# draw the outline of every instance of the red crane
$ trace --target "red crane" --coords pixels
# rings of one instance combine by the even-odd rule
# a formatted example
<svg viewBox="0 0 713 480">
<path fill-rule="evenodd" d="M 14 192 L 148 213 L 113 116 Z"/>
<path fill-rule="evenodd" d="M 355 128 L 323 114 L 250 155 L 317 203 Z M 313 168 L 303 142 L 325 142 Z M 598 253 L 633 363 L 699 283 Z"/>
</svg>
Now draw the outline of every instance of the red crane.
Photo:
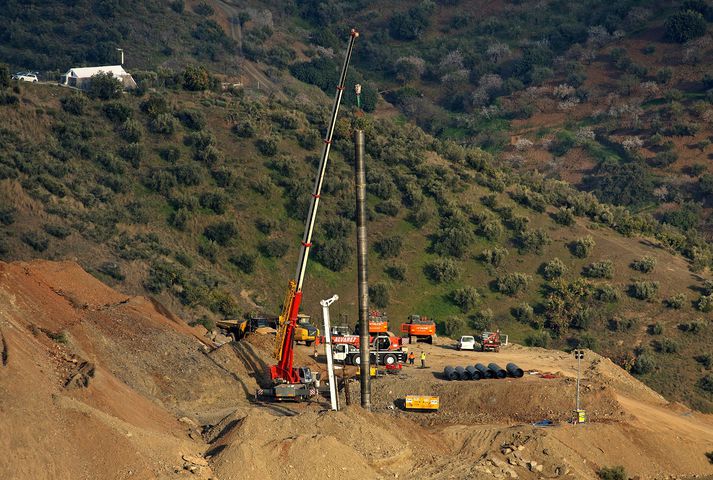
<svg viewBox="0 0 713 480">
<path fill-rule="evenodd" d="M 275 353 L 278 363 L 270 367 L 271 377 L 276 385 L 271 393 L 277 398 L 288 397 L 302 397 L 306 388 L 314 382 L 308 368 L 294 368 L 293 363 L 294 332 L 302 299 L 302 289 L 306 267 L 312 243 L 312 236 L 323 183 L 338 113 L 345 87 L 346 76 L 355 41 L 359 34 L 356 30 L 352 29 L 334 100 L 331 118 L 325 139 L 321 158 L 311 196 L 311 201 L 300 252 L 300 256 L 295 277 L 289 283 L 278 325 Z"/>
</svg>

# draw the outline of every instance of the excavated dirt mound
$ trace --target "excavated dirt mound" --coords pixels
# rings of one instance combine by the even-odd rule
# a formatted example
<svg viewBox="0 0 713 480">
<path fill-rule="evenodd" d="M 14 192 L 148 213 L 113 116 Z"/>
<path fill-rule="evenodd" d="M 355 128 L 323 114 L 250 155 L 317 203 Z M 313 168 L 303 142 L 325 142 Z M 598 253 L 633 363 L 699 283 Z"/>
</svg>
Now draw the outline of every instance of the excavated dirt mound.
<svg viewBox="0 0 713 480">
<path fill-rule="evenodd" d="M 583 364 L 582 401 L 592 420 L 588 425 L 567 425 L 573 406 L 575 363 L 566 353 L 511 346 L 497 354 L 455 351 L 447 339 L 413 348 L 427 352 L 429 369 L 406 367 L 401 374 L 375 379 L 372 388 L 374 412 L 368 413 L 353 405 L 339 412 L 328 412 L 326 401 L 275 404 L 253 401 L 256 388 L 269 384 L 268 369 L 273 362 L 274 335 L 251 335 L 242 341 L 215 348 L 199 329 L 191 328 L 153 300 L 117 294 L 71 262 L 39 262 L 0 264 L 0 461 L 0 479 L 177 479 L 390 478 L 435 479 L 544 478 L 595 479 L 599 466 L 623 465 L 629 474 L 648 479 L 713 475 L 713 467 L 703 454 L 713 449 L 713 418 L 667 402 L 607 360 L 589 351 Z M 549 379 L 530 374 L 520 379 L 449 382 L 440 377 L 445 365 L 464 365 L 495 360 L 502 365 L 512 360 L 525 370 L 554 373 Z M 398 407 L 405 394 L 435 394 L 441 396 L 441 410 L 436 413 L 404 412 Z M 294 362 L 324 373 L 324 355 L 315 360 L 312 348 L 297 346 Z M 554 427 L 538 428 L 530 423 L 547 417 L 556 422 Z M 359 399 L 358 384 L 352 384 L 352 398 Z"/>
</svg>

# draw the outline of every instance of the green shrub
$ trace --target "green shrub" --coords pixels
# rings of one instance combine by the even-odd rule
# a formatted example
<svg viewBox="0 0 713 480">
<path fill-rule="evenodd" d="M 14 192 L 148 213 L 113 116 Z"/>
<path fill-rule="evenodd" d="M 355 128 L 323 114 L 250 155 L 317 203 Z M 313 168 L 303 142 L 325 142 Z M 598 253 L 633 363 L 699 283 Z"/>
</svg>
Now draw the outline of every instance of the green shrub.
<svg viewBox="0 0 713 480">
<path fill-rule="evenodd" d="M 157 294 L 167 288 L 170 288 L 174 285 L 183 283 L 183 271 L 176 265 L 163 260 L 154 260 L 150 266 L 148 275 L 146 280 L 144 283 L 145 288 L 151 292 Z"/>
<path fill-rule="evenodd" d="M 21 239 L 25 243 L 33 249 L 38 252 L 42 252 L 46 251 L 49 245 L 49 241 L 48 237 L 40 232 L 33 231 L 22 234 Z"/>
<path fill-rule="evenodd" d="M 623 466 L 615 466 L 613 467 L 604 467 L 598 470 L 597 473 L 600 479 L 605 480 L 628 480 L 628 477 Z"/>
<path fill-rule="evenodd" d="M 118 101 L 106 102 L 102 107 L 102 111 L 107 118 L 113 122 L 118 124 L 122 124 L 131 118 L 133 113 L 131 107 L 125 104 Z"/>
<path fill-rule="evenodd" d="M 16 208 L 8 206 L 0 206 L 0 224 L 8 226 L 15 222 L 17 212 Z"/>
<path fill-rule="evenodd" d="M 424 269 L 424 272 L 431 281 L 438 283 L 447 283 L 452 281 L 459 277 L 460 273 L 460 269 L 455 261 L 449 258 L 439 258 L 427 264 Z"/>
<path fill-rule="evenodd" d="M 66 97 L 61 98 L 60 101 L 63 110 L 71 114 L 79 116 L 83 114 L 87 104 L 88 103 L 86 97 L 80 94 L 73 94 Z"/>
<path fill-rule="evenodd" d="M 684 43 L 692 39 L 700 37 L 704 35 L 706 31 L 706 21 L 701 13 L 690 10 L 675 12 L 665 21 L 665 35 L 667 39 L 679 43 Z"/>
<path fill-rule="evenodd" d="M 206 208 L 212 210 L 215 214 L 221 215 L 225 213 L 227 207 L 228 201 L 226 197 L 222 193 L 216 192 L 205 192 L 200 195 L 199 202 L 201 207 Z"/>
<path fill-rule="evenodd" d="M 218 256 L 218 247 L 215 242 L 209 241 L 200 243 L 198 247 L 198 253 L 209 261 L 214 264 L 217 262 Z"/>
<path fill-rule="evenodd" d="M 477 331 L 482 331 L 489 330 L 494 317 L 493 311 L 488 308 L 478 311 L 470 317 L 470 324 L 473 329 Z"/>
<path fill-rule="evenodd" d="M 410 223 L 416 228 L 420 228 L 427 224 L 432 216 L 432 212 L 428 209 L 424 207 L 420 207 L 410 212 L 406 219 Z"/>
<path fill-rule="evenodd" d="M 242 254 L 233 255 L 229 257 L 229 261 L 246 274 L 250 274 L 254 272 L 256 260 L 255 256 L 247 253 L 240 253 Z"/>
<path fill-rule="evenodd" d="M 674 353 L 678 352 L 679 348 L 678 343 L 671 339 L 663 338 L 662 340 L 654 342 L 654 347 L 658 352 L 663 353 Z"/>
<path fill-rule="evenodd" d="M 123 90 L 123 87 L 120 79 L 114 77 L 112 73 L 99 73 L 92 76 L 90 82 L 89 87 L 87 92 L 89 96 L 96 99 L 107 100 L 119 98 Z"/>
<path fill-rule="evenodd" d="M 351 260 L 354 250 L 351 243 L 344 238 L 339 238 L 335 239 L 331 239 L 318 243 L 314 253 L 317 261 L 331 270 L 337 272 L 343 270 Z"/>
<path fill-rule="evenodd" d="M 685 294 L 679 293 L 663 301 L 664 305 L 668 308 L 675 309 L 682 309 L 686 302 L 687 298 Z"/>
<path fill-rule="evenodd" d="M 646 256 L 641 259 L 635 260 L 630 265 L 632 269 L 639 271 L 643 273 L 649 273 L 653 271 L 657 263 L 655 258 L 648 256 Z"/>
<path fill-rule="evenodd" d="M 388 265 L 385 269 L 385 273 L 394 280 L 400 281 L 404 281 L 406 278 L 406 270 L 405 266 L 398 264 Z"/>
<path fill-rule="evenodd" d="M 701 378 L 697 383 L 698 388 L 710 394 L 713 394 L 713 375 L 708 374 Z"/>
<path fill-rule="evenodd" d="M 369 286 L 369 300 L 372 305 L 378 308 L 385 308 L 389 305 L 390 297 L 388 287 L 385 283 L 381 282 L 377 282 Z"/>
<path fill-rule="evenodd" d="M 211 77 L 207 69 L 201 65 L 188 65 L 183 72 L 183 88 L 190 91 L 200 91 L 207 90 L 211 85 Z M 202 5 L 207 5 L 203 3 L 194 8 L 197 8 Z"/>
<path fill-rule="evenodd" d="M 541 229 L 531 230 L 522 232 L 515 238 L 520 252 L 523 253 L 528 252 L 540 255 L 544 253 L 544 246 L 551 244 L 551 239 L 547 233 Z"/>
<path fill-rule="evenodd" d="M 176 128 L 176 123 L 174 119 L 170 114 L 166 113 L 161 113 L 149 121 L 148 127 L 150 131 L 157 134 L 161 134 L 165 136 L 170 136 L 175 132 Z"/>
<path fill-rule="evenodd" d="M 383 201 L 376 204 L 374 208 L 375 211 L 384 215 L 390 216 L 394 217 L 394 216 L 398 215 L 400 209 L 398 203 L 394 200 L 386 200 L 388 201 Z"/>
<path fill-rule="evenodd" d="M 134 143 L 138 142 L 141 138 L 142 134 L 142 130 L 140 125 L 136 120 L 128 119 L 120 125 L 119 132 L 120 136 L 126 141 L 130 143 Z"/>
<path fill-rule="evenodd" d="M 603 260 L 605 261 L 594 262 L 584 267 L 583 271 L 583 275 L 588 278 L 609 279 L 613 278 L 614 274 L 614 266 L 613 262 L 608 260 Z"/>
<path fill-rule="evenodd" d="M 709 312 L 713 311 L 713 294 L 708 295 L 701 295 L 696 303 L 696 307 L 699 311 L 704 312 Z"/>
<path fill-rule="evenodd" d="M 250 138 L 255 137 L 256 129 L 250 120 L 245 120 L 235 124 L 232 128 L 232 132 L 239 137 L 244 138 Z"/>
<path fill-rule="evenodd" d="M 647 330 L 650 335 L 660 335 L 662 334 L 664 330 L 663 326 L 660 322 L 656 322 L 656 323 L 649 325 L 648 329 Z"/>
<path fill-rule="evenodd" d="M 656 367 L 656 362 L 654 357 L 650 353 L 644 352 L 637 356 L 632 366 L 632 373 L 642 375 L 652 372 Z"/>
<path fill-rule="evenodd" d="M 287 252 L 290 246 L 285 242 L 279 239 L 267 239 L 260 242 L 258 249 L 263 256 L 267 258 L 282 258 Z"/>
<path fill-rule="evenodd" d="M 596 338 L 589 334 L 585 333 L 576 339 L 576 344 L 577 348 L 585 348 L 591 350 L 597 350 L 598 346 L 598 342 Z"/>
<path fill-rule="evenodd" d="M 512 273 L 508 273 L 497 278 L 496 283 L 496 290 L 501 293 L 511 296 L 515 296 L 527 289 L 532 280 L 531 276 L 523 273 L 516 272 Z"/>
<path fill-rule="evenodd" d="M 60 239 L 64 239 L 71 234 L 71 229 L 65 226 L 57 224 L 44 224 L 43 229 L 50 235 Z"/>
<path fill-rule="evenodd" d="M 549 343 L 550 337 L 546 332 L 536 332 L 538 333 L 531 334 L 526 337 L 524 341 L 525 345 L 530 347 L 534 347 L 547 348 Z"/>
<path fill-rule="evenodd" d="M 705 280 L 702 286 L 702 289 L 703 295 L 713 295 L 713 280 Z"/>
<path fill-rule="evenodd" d="M 511 314 L 517 321 L 528 324 L 534 320 L 534 309 L 530 304 L 526 303 L 521 303 L 521 304 L 511 309 Z"/>
<path fill-rule="evenodd" d="M 571 253 L 576 257 L 581 258 L 585 258 L 589 256 L 593 250 L 596 244 L 592 236 L 585 236 L 587 237 L 580 238 L 570 243 L 569 248 Z"/>
<path fill-rule="evenodd" d="M 709 354 L 703 354 L 695 357 L 695 360 L 699 363 L 705 368 L 710 369 L 713 364 L 713 355 Z"/>
<path fill-rule="evenodd" d="M 544 279 L 550 281 L 562 277 L 568 270 L 565 264 L 561 260 L 557 258 L 553 258 L 551 261 L 543 263 L 540 268 L 540 270 Z"/>
<path fill-rule="evenodd" d="M 631 331 L 636 325 L 636 321 L 631 318 L 622 319 L 622 318 L 615 317 L 608 321 L 608 326 L 611 331 L 621 331 L 619 332 Z"/>
<path fill-rule="evenodd" d="M 231 240 L 237 236 L 238 230 L 232 221 L 224 221 L 222 222 L 214 223 L 205 227 L 204 231 L 204 235 L 207 239 L 215 242 L 222 246 L 227 245 Z"/>
<path fill-rule="evenodd" d="M 401 253 L 403 244 L 403 238 L 399 235 L 390 235 L 392 236 L 383 237 L 374 244 L 374 249 L 379 255 L 383 259 L 398 257 Z"/>
<path fill-rule="evenodd" d="M 495 247 L 496 248 L 483 250 L 478 256 L 478 260 L 483 262 L 496 268 L 500 266 L 509 253 L 505 248 Z"/>
<path fill-rule="evenodd" d="M 128 145 L 124 145 L 119 148 L 118 153 L 122 158 L 130 163 L 134 168 L 138 168 L 140 164 L 143 157 L 143 151 L 142 146 L 138 143 L 129 143 Z"/>
<path fill-rule="evenodd" d="M 181 123 L 188 129 L 196 131 L 200 131 L 204 129 L 206 125 L 206 121 L 204 116 L 202 112 L 194 110 L 188 109 L 177 111 L 176 115 Z"/>
<path fill-rule="evenodd" d="M 593 295 L 596 300 L 603 302 L 610 303 L 614 303 L 620 300 L 621 296 L 620 292 L 613 286 L 607 283 L 597 285 L 595 289 Z"/>
<path fill-rule="evenodd" d="M 452 338 L 455 338 L 459 336 L 465 331 L 466 327 L 466 321 L 462 317 L 458 316 L 448 316 L 444 321 L 444 328 L 446 335 Z"/>
<path fill-rule="evenodd" d="M 659 288 L 659 282 L 655 281 L 636 281 L 629 286 L 629 295 L 634 298 L 641 300 L 649 300 L 654 298 L 658 294 Z"/>
<path fill-rule="evenodd" d="M 256 141 L 256 147 L 262 155 L 270 157 L 276 155 L 278 151 L 278 144 L 277 140 L 273 137 L 268 137 L 266 138 L 261 138 Z"/>
<path fill-rule="evenodd" d="M 179 209 L 171 213 L 168 218 L 168 224 L 173 227 L 184 232 L 186 228 L 188 220 L 189 220 L 191 215 L 188 209 L 184 208 L 179 208 Z"/>
<path fill-rule="evenodd" d="M 466 313 L 475 307 L 480 299 L 480 295 L 475 287 L 467 286 L 462 288 L 454 290 L 451 294 L 451 301 L 463 311 L 463 313 Z"/>
<path fill-rule="evenodd" d="M 569 208 L 563 207 L 553 214 L 553 218 L 555 221 L 557 223 L 564 226 L 572 226 L 575 222 L 575 218 L 573 210 Z"/>
</svg>

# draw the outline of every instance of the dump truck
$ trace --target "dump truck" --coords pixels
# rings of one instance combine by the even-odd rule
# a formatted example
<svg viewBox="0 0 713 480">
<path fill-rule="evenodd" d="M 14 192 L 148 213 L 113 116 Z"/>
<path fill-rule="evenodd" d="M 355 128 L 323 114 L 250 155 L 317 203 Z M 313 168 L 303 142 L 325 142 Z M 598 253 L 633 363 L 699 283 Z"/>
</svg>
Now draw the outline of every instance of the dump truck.
<svg viewBox="0 0 713 480">
<path fill-rule="evenodd" d="M 500 331 L 499 330 L 492 332 L 484 331 L 481 336 L 482 340 L 481 345 L 481 351 L 486 352 L 488 351 L 499 352 L 501 345 L 500 335 Z"/>
<path fill-rule="evenodd" d="M 410 315 L 408 318 L 407 323 L 401 324 L 401 332 L 406 333 L 409 340 L 409 344 L 412 343 L 412 339 L 416 337 L 416 341 L 422 341 L 431 344 L 436 334 L 436 325 L 434 321 L 425 316 L 417 315 Z"/>
<path fill-rule="evenodd" d="M 316 341 L 320 334 L 319 329 L 311 323 L 311 319 L 309 315 L 299 313 L 294 335 L 295 342 L 304 342 L 308 346 L 312 345 Z"/>
</svg>

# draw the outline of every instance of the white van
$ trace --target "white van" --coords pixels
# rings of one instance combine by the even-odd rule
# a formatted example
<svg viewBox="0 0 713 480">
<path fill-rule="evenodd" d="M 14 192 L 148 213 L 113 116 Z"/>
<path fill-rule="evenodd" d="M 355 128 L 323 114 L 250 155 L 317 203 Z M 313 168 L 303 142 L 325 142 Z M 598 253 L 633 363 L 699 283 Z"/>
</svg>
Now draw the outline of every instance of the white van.
<svg viewBox="0 0 713 480">
<path fill-rule="evenodd" d="M 458 350 L 475 350 L 475 346 L 476 342 L 474 337 L 472 336 L 462 336 L 459 341 L 458 346 L 457 345 Z"/>
</svg>

